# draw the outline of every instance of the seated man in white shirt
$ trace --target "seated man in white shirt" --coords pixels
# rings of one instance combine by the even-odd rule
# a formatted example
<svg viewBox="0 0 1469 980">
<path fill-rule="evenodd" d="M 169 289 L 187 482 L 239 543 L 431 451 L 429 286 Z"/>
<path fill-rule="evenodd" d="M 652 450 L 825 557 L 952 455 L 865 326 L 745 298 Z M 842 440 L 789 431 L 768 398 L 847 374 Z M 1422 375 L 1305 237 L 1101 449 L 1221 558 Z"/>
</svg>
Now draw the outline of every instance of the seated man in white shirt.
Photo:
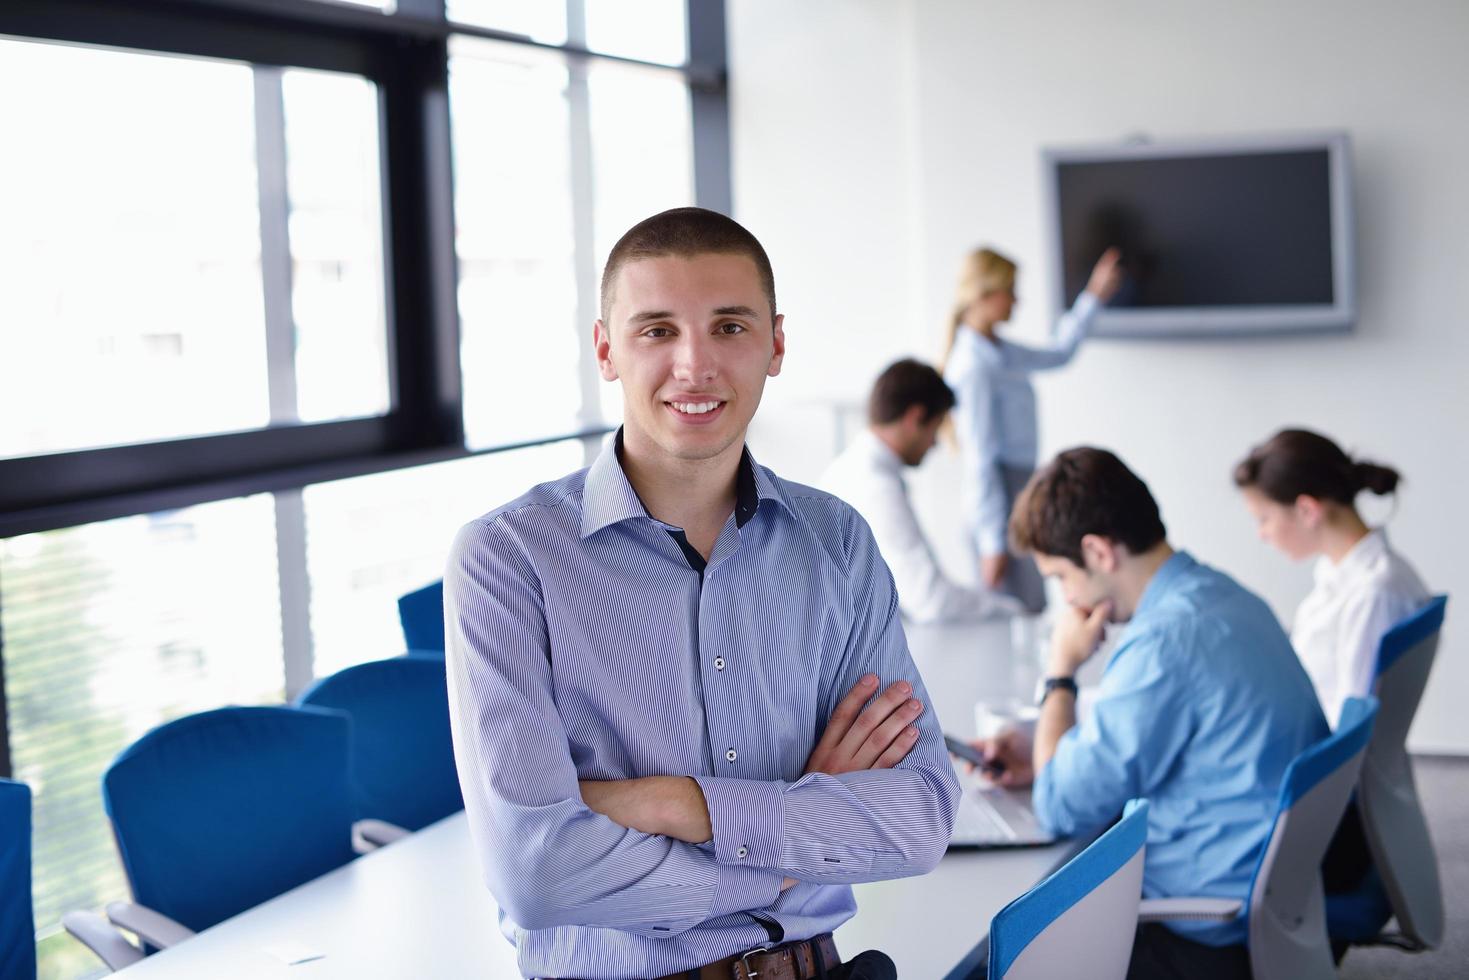
<svg viewBox="0 0 1469 980">
<path fill-rule="evenodd" d="M 818 485 L 854 506 L 869 525 L 894 578 L 901 612 L 911 622 L 922 623 L 970 620 L 1023 612 L 1020 601 L 999 593 L 955 583 L 944 574 L 918 522 L 903 479 L 904 468 L 918 466 L 935 443 L 938 431 L 956 402 L 954 394 L 934 368 L 909 358 L 886 367 L 874 384 L 868 403 L 869 427 L 827 468 Z"/>
</svg>

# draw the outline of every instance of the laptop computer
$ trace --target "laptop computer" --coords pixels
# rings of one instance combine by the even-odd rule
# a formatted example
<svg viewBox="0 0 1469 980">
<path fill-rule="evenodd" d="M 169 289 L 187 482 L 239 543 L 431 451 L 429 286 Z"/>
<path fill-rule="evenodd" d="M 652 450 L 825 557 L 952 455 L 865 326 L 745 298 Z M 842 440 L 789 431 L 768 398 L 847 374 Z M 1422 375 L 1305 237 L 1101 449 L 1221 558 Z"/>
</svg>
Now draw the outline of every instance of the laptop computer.
<svg viewBox="0 0 1469 980">
<path fill-rule="evenodd" d="M 1054 843 L 1058 838 L 1042 829 L 1031 808 L 1029 790 L 1014 791 L 977 783 L 966 783 L 956 815 L 955 827 L 949 845 L 949 850 L 1042 846 Z"/>
</svg>

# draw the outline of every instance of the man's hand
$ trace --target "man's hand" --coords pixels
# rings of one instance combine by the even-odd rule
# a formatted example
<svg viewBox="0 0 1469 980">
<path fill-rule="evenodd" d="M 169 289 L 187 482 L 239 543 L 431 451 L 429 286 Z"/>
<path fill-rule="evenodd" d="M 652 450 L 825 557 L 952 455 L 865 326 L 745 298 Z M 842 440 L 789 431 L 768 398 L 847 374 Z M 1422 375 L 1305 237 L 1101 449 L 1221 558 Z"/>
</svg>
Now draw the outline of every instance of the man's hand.
<svg viewBox="0 0 1469 980">
<path fill-rule="evenodd" d="M 1047 676 L 1054 677 L 1071 677 L 1095 652 L 1100 643 L 1113 606 L 1110 600 L 1104 600 L 1088 612 L 1070 606 L 1059 618 L 1052 639 L 1052 645 Z"/>
<path fill-rule="evenodd" d="M 1018 788 L 1029 786 L 1033 781 L 1032 756 L 1033 747 L 1030 737 L 1024 732 L 1014 729 L 1010 729 L 990 738 L 971 741 L 971 746 L 983 754 L 987 771 L 992 764 L 1000 769 L 999 773 L 986 772 L 986 776 L 996 785 L 1006 788 Z M 970 764 L 970 771 L 978 768 Z"/>
<path fill-rule="evenodd" d="M 623 780 L 579 781 L 583 802 L 588 807 L 624 827 L 645 833 L 666 836 L 690 843 L 704 843 L 712 838 L 712 825 L 702 790 L 692 778 L 681 776 L 655 776 Z"/>
<path fill-rule="evenodd" d="M 1086 290 L 1104 304 L 1114 296 L 1122 284 L 1123 274 L 1120 264 L 1121 254 L 1119 248 L 1111 247 L 1106 250 L 1096 264 L 1089 278 Z"/>
<path fill-rule="evenodd" d="M 831 775 L 855 771 L 890 768 L 902 761 L 918 740 L 918 731 L 912 724 L 924 710 L 921 703 L 909 697 L 913 689 L 906 680 L 894 683 L 864 710 L 863 706 L 877 689 L 879 681 L 875 675 L 869 674 L 862 677 L 835 709 L 818 744 L 808 759 L 804 773 L 822 772 Z"/>
<path fill-rule="evenodd" d="M 986 555 L 981 557 L 981 578 L 984 585 L 987 589 L 997 589 L 1004 577 L 1009 565 L 1009 555 L 1004 552 L 993 555 Z"/>
</svg>

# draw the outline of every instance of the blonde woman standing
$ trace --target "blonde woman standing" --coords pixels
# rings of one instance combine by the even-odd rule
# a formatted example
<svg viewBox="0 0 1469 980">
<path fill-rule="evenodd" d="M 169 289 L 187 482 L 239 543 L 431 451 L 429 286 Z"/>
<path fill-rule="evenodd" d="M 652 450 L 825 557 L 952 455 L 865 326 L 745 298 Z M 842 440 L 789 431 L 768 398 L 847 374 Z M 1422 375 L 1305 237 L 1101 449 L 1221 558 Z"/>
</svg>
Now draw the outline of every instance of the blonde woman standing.
<svg viewBox="0 0 1469 980">
<path fill-rule="evenodd" d="M 1094 268 L 1087 285 L 1070 310 L 1059 319 L 1050 345 L 1036 347 L 1017 344 L 998 336 L 998 327 L 1009 320 L 1017 300 L 1015 288 L 1018 269 L 1013 261 L 986 247 L 967 255 L 959 279 L 955 304 L 950 320 L 944 379 L 956 393 L 955 430 L 963 461 L 963 510 L 984 586 L 1018 597 L 1030 612 L 1040 612 L 1045 606 L 1043 582 L 1032 561 L 1008 555 L 1006 533 L 1011 505 L 1035 468 L 1038 446 L 1035 393 L 1029 376 L 1034 372 L 1062 367 L 1072 359 L 1098 311 L 1116 292 L 1121 283 L 1120 253 L 1114 247 L 1105 252 Z"/>
</svg>

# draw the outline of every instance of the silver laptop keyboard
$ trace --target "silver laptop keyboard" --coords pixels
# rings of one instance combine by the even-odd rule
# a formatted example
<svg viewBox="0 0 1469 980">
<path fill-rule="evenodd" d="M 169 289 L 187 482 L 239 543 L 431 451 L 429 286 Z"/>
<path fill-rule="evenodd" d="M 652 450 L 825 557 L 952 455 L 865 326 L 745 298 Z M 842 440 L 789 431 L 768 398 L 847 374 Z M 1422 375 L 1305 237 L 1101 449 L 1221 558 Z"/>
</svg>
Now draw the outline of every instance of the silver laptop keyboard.
<svg viewBox="0 0 1469 980">
<path fill-rule="evenodd" d="M 996 789 L 968 789 L 957 813 L 953 839 L 966 844 L 1039 840 L 1047 836 L 1029 808 L 1006 792 Z"/>
</svg>

